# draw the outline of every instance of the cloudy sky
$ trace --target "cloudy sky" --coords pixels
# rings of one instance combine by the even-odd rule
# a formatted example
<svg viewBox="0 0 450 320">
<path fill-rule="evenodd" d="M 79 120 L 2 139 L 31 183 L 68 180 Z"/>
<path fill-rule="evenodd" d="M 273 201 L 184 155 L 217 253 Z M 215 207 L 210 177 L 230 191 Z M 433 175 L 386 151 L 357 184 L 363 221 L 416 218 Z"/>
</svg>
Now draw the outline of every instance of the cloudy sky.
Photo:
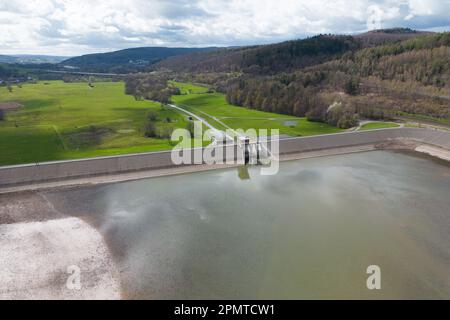
<svg viewBox="0 0 450 320">
<path fill-rule="evenodd" d="M 0 0 L 0 54 L 15 54 L 19 53 L 63 55 L 74 55 L 143 46 L 179 46 L 183 47 L 202 46 L 223 46 L 242 45 L 275 42 L 321 33 L 354 33 L 380 27 L 385 28 L 397 26 L 426 30 L 450 30 L 450 0 L 255 0 Z"/>
</svg>

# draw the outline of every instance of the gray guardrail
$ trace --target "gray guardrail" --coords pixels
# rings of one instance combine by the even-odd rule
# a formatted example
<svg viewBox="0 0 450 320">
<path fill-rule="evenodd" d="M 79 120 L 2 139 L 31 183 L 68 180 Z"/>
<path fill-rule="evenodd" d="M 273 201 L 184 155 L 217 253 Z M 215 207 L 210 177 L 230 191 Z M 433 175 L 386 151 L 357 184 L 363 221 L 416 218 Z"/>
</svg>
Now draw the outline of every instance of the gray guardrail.
<svg viewBox="0 0 450 320">
<path fill-rule="evenodd" d="M 63 161 L 58 161 L 33 164 L 0 167 L 0 186 L 26 184 L 56 180 L 119 173 L 166 168 L 175 166 L 171 159 L 171 151 L 156 152 L 125 155 Z M 280 154 L 292 153 L 361 145 L 375 144 L 398 138 L 407 138 L 424 143 L 441 147 L 450 150 L 450 131 L 445 131 L 430 129 L 408 128 L 394 128 L 392 129 L 384 129 L 343 133 L 308 137 L 289 138 L 280 140 Z M 224 146 L 223 154 L 225 159 L 234 159 L 238 158 L 237 146 Z"/>
</svg>

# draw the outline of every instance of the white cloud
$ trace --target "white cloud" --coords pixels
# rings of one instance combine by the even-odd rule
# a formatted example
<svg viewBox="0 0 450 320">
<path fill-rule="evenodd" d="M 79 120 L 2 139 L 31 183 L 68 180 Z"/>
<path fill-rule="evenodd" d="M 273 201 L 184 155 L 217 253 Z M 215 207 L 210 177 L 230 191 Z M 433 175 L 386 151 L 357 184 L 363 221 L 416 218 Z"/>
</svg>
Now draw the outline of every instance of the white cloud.
<svg viewBox="0 0 450 320">
<path fill-rule="evenodd" d="M 39 53 L 73 55 L 90 52 L 106 51 L 129 47 L 159 45 L 180 46 L 236 45 L 275 42 L 320 33 L 349 33 L 365 31 L 375 11 L 381 27 L 402 26 L 423 29 L 444 29 L 450 27 L 450 0 L 333 0 L 150 0 L 17 0 L 0 0 L 0 54 L 17 53 Z"/>
</svg>

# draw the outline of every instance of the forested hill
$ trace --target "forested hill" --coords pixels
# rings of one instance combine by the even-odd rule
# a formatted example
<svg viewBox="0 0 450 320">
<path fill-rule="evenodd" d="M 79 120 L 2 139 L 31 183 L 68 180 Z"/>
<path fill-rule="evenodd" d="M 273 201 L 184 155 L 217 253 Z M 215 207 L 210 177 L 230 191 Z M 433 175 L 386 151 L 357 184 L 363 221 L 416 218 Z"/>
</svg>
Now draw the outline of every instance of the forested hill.
<svg viewBox="0 0 450 320">
<path fill-rule="evenodd" d="M 383 29 L 375 30 L 360 34 L 355 36 L 355 38 L 361 41 L 364 47 L 373 46 L 391 43 L 401 41 L 420 36 L 427 35 L 432 35 L 434 32 L 419 31 L 408 28 L 393 28 L 391 29 Z"/>
<path fill-rule="evenodd" d="M 146 68 L 150 65 L 169 57 L 197 52 L 206 52 L 215 50 L 218 48 L 177 48 L 155 47 L 143 47 L 141 48 L 134 48 L 111 52 L 106 53 L 90 54 L 72 58 L 61 62 L 60 65 L 66 67 L 68 66 L 77 68 L 83 71 L 96 72 L 105 72 L 126 73 L 140 71 Z"/>
<path fill-rule="evenodd" d="M 325 63 L 274 75 L 257 77 L 244 74 L 238 78 L 230 79 L 222 88 L 227 94 L 228 101 L 234 104 L 262 110 L 308 117 L 312 120 L 321 121 L 344 127 L 352 126 L 357 118 L 389 118 L 407 113 L 438 118 L 450 119 L 450 36 L 450 32 L 413 38 L 399 42 L 357 50 Z M 336 107 L 330 109 L 331 104 Z"/>
<path fill-rule="evenodd" d="M 408 39 L 430 34 L 429 32 L 422 32 L 404 28 L 397 28 L 393 29 L 385 29 L 373 31 L 354 36 L 320 35 L 305 39 L 288 41 L 276 44 L 220 50 L 213 52 L 188 54 L 180 56 L 171 57 L 153 65 L 152 70 L 170 70 L 176 72 L 231 72 L 236 71 L 255 74 L 274 74 L 315 65 L 338 58 L 348 52 L 353 52 L 357 50 L 378 45 L 396 43 Z"/>
<path fill-rule="evenodd" d="M 225 93 L 228 101 L 232 104 L 255 109 L 298 116 L 306 116 L 311 120 L 324 122 L 344 128 L 354 126 L 358 119 L 387 119 L 410 114 L 438 118 L 450 119 L 450 33 L 422 33 L 407 29 L 394 29 L 377 31 L 357 36 L 338 36 L 322 35 L 303 40 L 285 42 L 273 45 L 221 50 L 214 52 L 191 54 L 169 58 L 152 66 L 161 72 L 141 76 L 135 81 L 128 80 L 128 92 L 140 96 L 158 96 L 146 83 L 155 83 L 154 77 L 209 84 L 219 91 Z"/>
<path fill-rule="evenodd" d="M 273 73 L 300 68 L 324 62 L 337 57 L 348 51 L 358 49 L 361 45 L 359 41 L 350 36 L 342 36 L 320 35 L 306 39 L 282 42 L 277 44 L 230 49 L 219 50 L 214 52 L 190 54 L 166 59 L 154 65 L 153 70 L 166 69 L 178 72 L 219 72 L 242 71 L 255 74 L 260 73 L 262 74 Z"/>
</svg>

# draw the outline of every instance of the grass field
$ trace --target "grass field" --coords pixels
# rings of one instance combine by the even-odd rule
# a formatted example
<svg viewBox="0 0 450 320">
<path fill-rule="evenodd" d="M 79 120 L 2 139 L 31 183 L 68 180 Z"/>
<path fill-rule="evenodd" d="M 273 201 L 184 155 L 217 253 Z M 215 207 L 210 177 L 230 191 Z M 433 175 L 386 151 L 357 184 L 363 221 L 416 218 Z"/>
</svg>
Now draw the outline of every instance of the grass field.
<svg viewBox="0 0 450 320">
<path fill-rule="evenodd" d="M 360 130 L 370 130 L 379 129 L 390 128 L 394 128 L 399 127 L 399 125 L 391 122 L 369 122 L 371 123 L 364 124 L 361 128 Z"/>
<path fill-rule="evenodd" d="M 41 162 L 46 161 L 143 152 L 168 149 L 172 148 L 168 140 L 145 138 L 142 131 L 147 111 L 152 110 L 158 111 L 159 126 L 186 127 L 187 122 L 184 116 L 169 108 L 161 107 L 159 103 L 144 101 L 136 101 L 130 96 L 124 95 L 124 84 L 119 82 L 95 83 L 95 88 L 90 88 L 87 83 L 65 83 L 58 81 L 52 81 L 47 84 L 42 83 L 34 84 L 25 84 L 22 88 L 14 87 L 11 94 L 4 87 L 0 87 L 0 102 L 18 102 L 24 106 L 20 109 L 7 112 L 6 121 L 0 121 L 0 165 Z M 172 121 L 169 125 L 163 121 L 169 116 Z"/>
<path fill-rule="evenodd" d="M 190 84 L 175 83 L 185 94 L 171 97 L 174 103 L 204 118 L 213 125 L 219 129 L 227 129 L 222 123 L 234 129 L 241 129 L 246 130 L 251 128 L 258 129 L 279 129 L 281 134 L 293 136 L 304 136 L 342 132 L 341 129 L 321 123 L 307 121 L 305 118 L 299 118 L 291 116 L 271 113 L 230 105 L 226 100 L 224 95 L 220 93 L 206 93 L 207 89 Z M 192 92 L 198 92 L 196 93 L 186 94 L 186 88 Z"/>
</svg>

